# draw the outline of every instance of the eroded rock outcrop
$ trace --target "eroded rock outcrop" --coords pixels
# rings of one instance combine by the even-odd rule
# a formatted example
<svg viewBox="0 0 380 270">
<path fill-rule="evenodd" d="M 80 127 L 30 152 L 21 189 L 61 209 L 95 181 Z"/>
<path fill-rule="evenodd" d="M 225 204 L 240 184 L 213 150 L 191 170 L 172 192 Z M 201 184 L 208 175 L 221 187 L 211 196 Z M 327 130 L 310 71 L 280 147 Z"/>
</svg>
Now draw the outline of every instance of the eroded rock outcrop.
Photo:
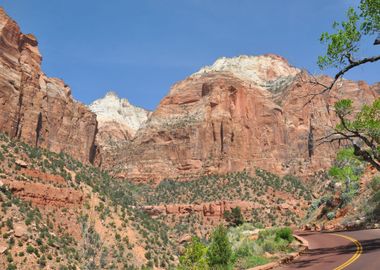
<svg viewBox="0 0 380 270">
<path fill-rule="evenodd" d="M 185 215 L 194 214 L 198 213 L 205 217 L 207 216 L 214 217 L 223 218 L 224 212 L 229 211 L 234 208 L 239 207 L 244 214 L 246 212 L 256 208 L 261 208 L 261 205 L 253 202 L 243 201 L 221 201 L 217 202 L 213 202 L 194 204 L 174 204 L 162 205 L 142 206 L 141 209 L 147 213 L 152 216 L 169 215 Z"/>
<path fill-rule="evenodd" d="M 48 184 L 38 183 L 34 183 L 22 181 L 10 180 L 5 179 L 3 181 L 5 185 L 9 186 L 9 187 L 13 194 L 22 199 L 30 202 L 36 205 L 50 207 L 70 207 L 77 206 L 81 204 L 83 200 L 83 193 L 72 188 L 59 188 Z"/>
<path fill-rule="evenodd" d="M 0 131 L 6 133 L 12 137 L 20 139 L 34 146 L 47 148 L 56 152 L 63 151 L 84 162 L 91 161 L 94 157 L 95 150 L 94 143 L 97 127 L 96 116 L 82 104 L 73 99 L 70 88 L 60 79 L 49 78 L 41 71 L 41 62 L 42 58 L 38 49 L 38 42 L 32 34 L 23 34 L 15 21 L 8 17 L 4 10 L 0 7 Z"/>
<path fill-rule="evenodd" d="M 113 151 L 108 163 L 102 164 L 106 168 L 112 168 L 121 178 L 130 178 L 137 181 L 158 180 L 166 178 L 189 178 L 205 174 L 247 170 L 252 172 L 258 167 L 280 175 L 289 174 L 307 176 L 321 169 L 328 168 L 335 156 L 337 145 L 329 144 L 317 146 L 316 140 L 330 132 L 336 121 L 333 105 L 339 98 L 352 98 L 357 107 L 374 100 L 378 95 L 373 87 L 368 86 L 365 82 L 356 82 L 345 80 L 339 81 L 333 90 L 323 95 L 319 95 L 311 100 L 311 94 L 321 90 L 321 86 L 310 82 L 316 80 L 326 84 L 333 79 L 325 76 L 314 78 L 304 71 L 293 67 L 282 57 L 275 55 L 243 56 L 235 58 L 218 60 L 214 65 L 205 68 L 182 81 L 175 84 L 146 122 L 137 132 L 133 141 Z"/>
</svg>

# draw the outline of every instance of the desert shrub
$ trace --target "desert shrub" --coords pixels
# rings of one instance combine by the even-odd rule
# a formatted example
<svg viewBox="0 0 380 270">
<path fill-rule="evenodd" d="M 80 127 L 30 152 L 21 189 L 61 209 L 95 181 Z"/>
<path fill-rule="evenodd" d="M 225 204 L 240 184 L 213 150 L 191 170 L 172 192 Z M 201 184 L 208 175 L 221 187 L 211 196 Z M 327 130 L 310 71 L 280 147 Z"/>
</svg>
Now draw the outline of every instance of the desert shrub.
<svg viewBox="0 0 380 270">
<path fill-rule="evenodd" d="M 351 193 L 350 193 L 345 192 L 340 195 L 340 199 L 341 201 L 339 207 L 342 208 L 347 205 L 350 201 L 352 201 L 354 195 Z"/>
<path fill-rule="evenodd" d="M 30 254 L 35 252 L 35 248 L 32 246 L 28 244 L 26 249 L 27 253 L 29 253 Z"/>
<path fill-rule="evenodd" d="M 9 263 L 13 262 L 13 258 L 10 252 L 7 254 L 7 259 L 8 263 Z"/>
<path fill-rule="evenodd" d="M 46 266 L 46 258 L 44 255 L 40 257 L 38 261 L 38 263 L 42 268 Z"/>
<path fill-rule="evenodd" d="M 8 218 L 6 221 L 6 224 L 9 230 L 12 230 L 13 228 L 13 219 L 12 218 Z"/>
<path fill-rule="evenodd" d="M 373 177 L 373 178 L 370 183 L 370 188 L 371 186 L 372 190 L 376 192 L 376 191 L 380 190 L 380 176 L 377 176 Z"/>
<path fill-rule="evenodd" d="M 6 269 L 7 270 L 16 270 L 17 268 L 15 264 L 11 263 L 9 264 L 8 265 Z"/>
<path fill-rule="evenodd" d="M 376 203 L 380 203 L 380 190 L 378 191 L 373 195 L 372 200 L 372 201 Z"/>
<path fill-rule="evenodd" d="M 331 211 L 332 212 L 328 212 L 326 215 L 326 217 L 330 220 L 334 219 L 335 217 L 335 212 Z"/>
<path fill-rule="evenodd" d="M 244 222 L 244 218 L 241 212 L 241 208 L 239 207 L 234 207 L 236 208 L 232 208 L 231 211 L 225 211 L 223 214 L 226 221 L 233 226 L 238 226 L 243 224 Z"/>
<path fill-rule="evenodd" d="M 279 251 L 287 251 L 289 245 L 293 240 L 292 230 L 290 228 L 286 227 L 284 228 L 275 228 L 263 230 L 259 232 L 258 242 L 262 247 L 265 252 L 273 253 Z"/>
<path fill-rule="evenodd" d="M 294 240 L 293 233 L 291 229 L 292 228 L 286 227 L 282 228 L 280 228 L 276 230 L 276 240 L 281 239 L 288 241 L 290 243 Z"/>
</svg>

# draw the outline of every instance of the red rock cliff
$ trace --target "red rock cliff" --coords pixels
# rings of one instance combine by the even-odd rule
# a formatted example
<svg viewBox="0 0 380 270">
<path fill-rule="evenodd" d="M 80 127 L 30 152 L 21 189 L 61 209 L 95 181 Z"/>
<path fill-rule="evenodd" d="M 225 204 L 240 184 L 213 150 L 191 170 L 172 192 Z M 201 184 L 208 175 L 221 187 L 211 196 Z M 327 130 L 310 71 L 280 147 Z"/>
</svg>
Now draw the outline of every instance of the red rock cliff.
<svg viewBox="0 0 380 270">
<path fill-rule="evenodd" d="M 94 155 L 94 143 L 97 127 L 96 116 L 83 105 L 72 98 L 70 88 L 61 80 L 54 78 L 48 78 L 41 70 L 41 62 L 42 58 L 39 52 L 37 39 L 31 34 L 22 34 L 16 22 L 9 18 L 2 8 L 0 8 L 0 131 L 6 133 L 12 137 L 20 139 L 34 146 L 43 147 L 58 152 L 63 151 L 84 162 L 92 160 Z"/>
<path fill-rule="evenodd" d="M 320 86 L 310 83 L 313 78 L 305 72 L 291 66 L 281 57 L 274 55 L 244 56 L 230 59 L 222 58 L 213 65 L 202 70 L 173 86 L 168 95 L 164 98 L 145 124 L 138 131 L 134 139 L 123 147 L 114 151 L 113 162 L 107 165 L 118 172 L 119 176 L 144 181 L 151 179 L 160 180 L 164 178 L 191 177 L 211 173 L 223 173 L 245 169 L 252 172 L 258 167 L 281 175 L 289 173 L 304 176 L 329 167 L 335 156 L 337 145 L 326 144 L 316 147 L 316 140 L 330 132 L 336 121 L 333 105 L 339 98 L 352 98 L 357 107 L 372 101 L 379 94 L 365 83 L 343 80 L 328 94 L 316 96 L 310 103 L 310 94 L 321 90 Z M 331 78 L 322 76 L 317 79 L 323 83 L 330 82 Z"/>
</svg>

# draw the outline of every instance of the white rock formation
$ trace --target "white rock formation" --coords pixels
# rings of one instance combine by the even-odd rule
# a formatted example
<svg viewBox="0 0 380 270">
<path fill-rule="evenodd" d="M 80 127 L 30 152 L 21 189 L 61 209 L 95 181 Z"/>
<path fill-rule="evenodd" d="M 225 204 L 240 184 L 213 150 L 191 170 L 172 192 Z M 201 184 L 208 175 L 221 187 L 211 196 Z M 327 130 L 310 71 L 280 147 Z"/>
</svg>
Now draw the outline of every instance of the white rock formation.
<svg viewBox="0 0 380 270">
<path fill-rule="evenodd" d="M 301 70 L 292 66 L 282 57 L 272 54 L 266 54 L 268 55 L 252 56 L 244 55 L 232 58 L 223 57 L 216 60 L 213 65 L 204 67 L 191 76 L 200 76 L 212 72 L 231 72 L 234 76 L 246 81 L 256 84 L 271 91 L 275 91 L 291 81 Z"/>
<path fill-rule="evenodd" d="M 95 101 L 89 105 L 89 109 L 96 114 L 100 129 L 113 123 L 115 123 L 121 128 L 125 129 L 130 136 L 133 137 L 142 124 L 146 122 L 150 114 L 150 112 L 142 108 L 131 105 L 127 99 L 123 99 L 118 97 L 116 93 L 111 91 L 107 93 L 104 97 Z"/>
</svg>

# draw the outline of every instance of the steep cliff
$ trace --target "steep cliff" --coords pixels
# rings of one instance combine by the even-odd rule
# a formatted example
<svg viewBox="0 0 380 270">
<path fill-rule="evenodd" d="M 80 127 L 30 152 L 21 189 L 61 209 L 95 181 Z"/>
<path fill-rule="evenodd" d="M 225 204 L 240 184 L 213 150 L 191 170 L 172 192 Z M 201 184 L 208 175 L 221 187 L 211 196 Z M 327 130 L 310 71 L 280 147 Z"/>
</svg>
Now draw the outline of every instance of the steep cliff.
<svg viewBox="0 0 380 270">
<path fill-rule="evenodd" d="M 0 7 L 0 130 L 14 138 L 20 139 L 34 146 L 47 148 L 56 152 L 63 151 L 82 161 L 92 161 L 95 153 L 95 148 L 94 144 L 97 127 L 96 116 L 82 104 L 73 99 L 70 88 L 60 79 L 49 78 L 41 71 L 41 56 L 38 49 L 38 42 L 32 34 L 23 34 L 15 21 L 8 17 L 4 10 Z"/>
<path fill-rule="evenodd" d="M 257 167 L 282 175 L 290 173 L 303 176 L 307 176 L 321 169 L 328 168 L 335 156 L 337 145 L 322 145 L 317 147 L 316 140 L 328 133 L 335 124 L 333 108 L 334 102 L 340 98 L 352 98 L 357 106 L 373 100 L 378 94 L 365 83 L 341 80 L 332 91 L 324 95 L 320 95 L 311 100 L 311 94 L 321 90 L 321 86 L 310 82 L 316 80 L 306 72 L 291 66 L 284 58 L 276 55 L 264 55 L 262 56 L 242 56 L 234 58 L 223 58 L 216 61 L 214 65 L 205 68 L 173 86 L 168 95 L 164 98 L 145 124 L 137 132 L 134 139 L 119 149 L 114 149 L 108 163 L 102 165 L 107 168 L 111 168 L 121 177 L 144 181 L 152 179 L 159 180 L 166 178 L 189 177 L 212 173 L 222 173 L 245 170 L 252 171 Z M 315 79 L 322 83 L 332 81 L 329 77 L 321 76 Z"/>
</svg>

